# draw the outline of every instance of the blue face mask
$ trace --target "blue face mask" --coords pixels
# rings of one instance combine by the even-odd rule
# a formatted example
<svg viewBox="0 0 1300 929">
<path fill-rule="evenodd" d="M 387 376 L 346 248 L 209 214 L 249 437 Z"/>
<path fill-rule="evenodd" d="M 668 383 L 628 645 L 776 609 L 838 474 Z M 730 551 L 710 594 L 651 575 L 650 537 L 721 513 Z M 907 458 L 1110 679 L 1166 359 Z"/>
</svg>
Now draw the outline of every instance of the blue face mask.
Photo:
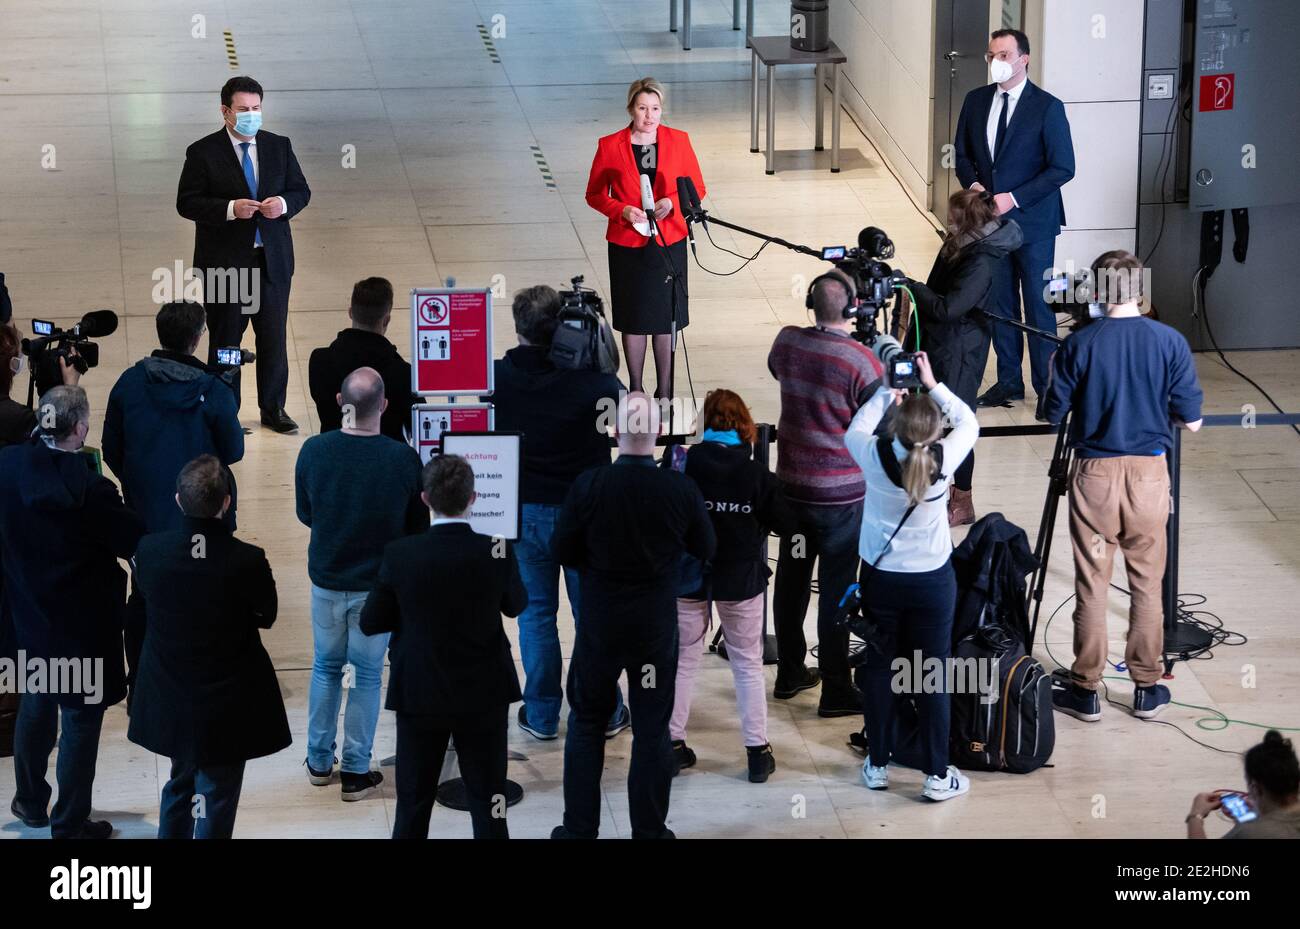
<svg viewBox="0 0 1300 929">
<path fill-rule="evenodd" d="M 262 114 L 257 111 L 244 111 L 237 114 L 234 128 L 237 133 L 246 136 L 254 136 L 261 127 L 262 121 Z"/>
</svg>

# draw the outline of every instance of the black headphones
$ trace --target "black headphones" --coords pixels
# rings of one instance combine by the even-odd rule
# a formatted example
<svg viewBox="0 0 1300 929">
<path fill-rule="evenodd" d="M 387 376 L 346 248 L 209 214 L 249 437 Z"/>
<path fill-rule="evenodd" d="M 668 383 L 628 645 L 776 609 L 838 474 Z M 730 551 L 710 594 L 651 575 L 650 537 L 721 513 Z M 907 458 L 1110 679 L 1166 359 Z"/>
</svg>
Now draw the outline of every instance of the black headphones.
<svg viewBox="0 0 1300 929">
<path fill-rule="evenodd" d="M 815 309 L 813 293 L 819 282 L 830 280 L 840 283 L 847 290 L 849 298 L 843 309 L 847 310 L 854 305 L 857 299 L 856 286 L 851 277 L 839 269 L 832 269 L 815 277 L 810 283 L 805 300 L 806 309 Z"/>
</svg>

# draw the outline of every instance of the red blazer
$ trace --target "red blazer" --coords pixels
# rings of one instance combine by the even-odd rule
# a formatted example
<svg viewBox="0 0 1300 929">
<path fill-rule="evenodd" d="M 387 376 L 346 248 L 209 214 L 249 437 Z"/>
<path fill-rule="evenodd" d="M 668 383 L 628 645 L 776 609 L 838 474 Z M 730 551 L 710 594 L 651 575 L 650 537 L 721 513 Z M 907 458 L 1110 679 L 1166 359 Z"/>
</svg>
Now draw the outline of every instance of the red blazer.
<svg viewBox="0 0 1300 929">
<path fill-rule="evenodd" d="M 627 205 L 641 206 L 640 174 L 634 161 L 629 127 L 600 139 L 592 165 L 586 193 L 586 203 L 609 219 L 606 236 L 609 242 L 628 247 L 643 247 L 649 240 L 621 216 L 622 210 Z M 672 201 L 673 210 L 660 226 L 665 244 L 672 245 L 686 236 L 686 227 L 677 193 L 677 177 L 691 177 L 701 200 L 707 195 L 697 159 L 687 133 L 660 124 L 657 131 L 658 160 L 652 189 L 656 202 L 666 197 Z"/>
</svg>

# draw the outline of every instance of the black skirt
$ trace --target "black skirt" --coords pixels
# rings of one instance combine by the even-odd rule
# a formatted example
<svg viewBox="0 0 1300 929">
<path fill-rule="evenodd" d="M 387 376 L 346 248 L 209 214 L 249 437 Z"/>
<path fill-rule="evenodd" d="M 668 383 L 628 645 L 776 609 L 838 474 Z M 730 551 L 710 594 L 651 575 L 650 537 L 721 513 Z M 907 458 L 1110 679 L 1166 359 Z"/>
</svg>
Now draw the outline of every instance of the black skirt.
<svg viewBox="0 0 1300 929">
<path fill-rule="evenodd" d="M 613 328 L 624 334 L 658 335 L 671 333 L 672 297 L 671 275 L 674 268 L 679 276 L 677 287 L 677 329 L 683 329 L 688 325 L 687 274 L 687 242 L 684 238 L 665 249 L 655 240 L 649 240 L 644 247 L 634 248 L 608 243 L 608 251 L 611 282 L 611 311 Z"/>
</svg>

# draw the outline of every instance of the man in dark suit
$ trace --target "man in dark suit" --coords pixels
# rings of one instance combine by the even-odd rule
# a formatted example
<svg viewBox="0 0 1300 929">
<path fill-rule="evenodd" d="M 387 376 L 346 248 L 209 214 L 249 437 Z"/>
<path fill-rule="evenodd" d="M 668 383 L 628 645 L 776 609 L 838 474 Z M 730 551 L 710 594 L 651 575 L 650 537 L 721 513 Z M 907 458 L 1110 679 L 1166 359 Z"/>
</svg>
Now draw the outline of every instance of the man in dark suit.
<svg viewBox="0 0 1300 929">
<path fill-rule="evenodd" d="M 522 698 L 516 670 L 500 615 L 517 616 L 528 602 L 512 546 L 503 541 L 474 533 L 466 517 L 475 498 L 473 469 L 459 456 L 433 457 L 424 469 L 422 498 L 434 513 L 433 524 L 426 532 L 391 542 L 386 546 L 377 581 L 361 613 L 360 628 L 367 636 L 390 632 L 390 677 L 386 708 L 397 713 L 396 807 L 393 838 L 425 838 L 449 738 L 453 739 L 468 795 L 474 838 L 508 838 L 506 815 L 507 722 L 509 706 Z"/>
<path fill-rule="evenodd" d="M 993 83 L 970 92 L 962 105 L 955 140 L 955 169 L 961 185 L 993 192 L 999 214 L 1018 222 L 1025 241 L 1000 267 L 992 285 L 997 299 L 991 300 L 989 309 L 1006 318 L 1020 320 L 1017 290 L 1023 295 L 1025 323 L 1052 333 L 1056 332 L 1055 314 L 1045 300 L 1046 272 L 1053 266 L 1056 238 L 1066 221 L 1060 188 L 1074 176 L 1075 162 L 1069 126 L 1062 101 L 1028 81 L 1029 41 L 1020 30 L 1002 29 L 992 33 L 987 56 Z M 992 338 L 997 358 L 997 383 L 978 399 L 981 406 L 1003 406 L 1025 398 L 1022 370 L 1023 339 L 1020 331 L 1005 324 L 994 324 Z M 1029 339 L 1032 384 L 1038 399 L 1036 416 L 1041 421 L 1053 342 L 1032 335 Z"/>
<path fill-rule="evenodd" d="M 571 487 L 557 521 L 552 543 L 556 561 L 579 570 L 582 604 L 567 684 L 570 713 L 565 744 L 563 824 L 552 831 L 552 838 L 596 838 L 599 828 L 606 725 L 615 705 L 619 676 L 626 670 L 633 737 L 628 784 L 632 838 L 656 839 L 674 837 L 666 827 L 671 783 L 675 770 L 669 733 L 678 658 L 677 591 L 683 553 L 707 562 L 714 554 L 716 538 L 700 489 L 686 474 L 656 467 L 653 454 L 660 421 L 658 407 L 641 391 L 623 396 L 618 409 L 619 458 L 612 464 L 593 468 L 580 475 Z"/>
<path fill-rule="evenodd" d="M 231 838 L 246 762 L 287 748 L 292 741 L 277 677 L 257 630 L 271 628 L 277 616 L 277 591 L 264 550 L 234 538 L 222 518 L 232 502 L 226 469 L 214 455 L 202 455 L 185 465 L 175 483 L 175 500 L 183 515 L 181 527 L 144 536 L 136 552 L 135 579 L 144 600 L 147 620 L 127 739 L 171 760 L 170 776 L 161 793 L 158 838 Z"/>
<path fill-rule="evenodd" d="M 412 405 L 421 401 L 411 390 L 412 376 L 410 363 L 402 358 L 397 347 L 384 336 L 391 321 L 394 295 L 391 283 L 383 278 L 371 276 L 354 284 L 348 313 L 352 327 L 341 331 L 330 345 L 312 351 L 309 362 L 309 391 L 317 409 L 321 433 L 340 429 L 343 425 L 339 394 L 341 386 L 348 375 L 362 367 L 372 368 L 381 374 L 388 403 L 381 417 L 381 434 L 405 443 L 404 427 L 410 427 Z"/>
<path fill-rule="evenodd" d="M 238 346 L 250 317 L 255 331 L 257 351 L 257 392 L 262 424 L 280 433 L 296 432 L 297 426 L 284 409 L 288 375 L 286 343 L 287 313 L 294 262 L 290 219 L 307 206 L 311 194 L 288 138 L 260 130 L 263 89 L 254 79 L 240 75 L 227 81 L 220 92 L 224 127 L 189 146 L 178 187 L 177 213 L 196 224 L 194 269 L 202 277 L 209 332 L 209 363 L 216 364 L 216 349 Z"/>
<path fill-rule="evenodd" d="M 29 666 L 42 663 L 47 669 L 41 691 L 34 693 L 30 683 L 21 700 L 14 742 L 15 794 L 10 811 L 29 828 L 50 827 L 53 838 L 108 838 L 114 829 L 109 822 L 89 820 L 99 740 L 105 709 L 126 697 L 123 639 L 127 579 L 117 560 L 131 558 L 145 529 L 142 521 L 124 505 L 113 483 L 95 472 L 93 463 L 80 452 L 89 429 L 89 403 L 81 387 L 58 386 L 41 395 L 37 412 L 39 441 L 0 449 L 0 562 L 4 575 L 4 595 L 12 610 L 18 648 Z M 58 797 L 51 814 L 46 813 L 52 790 L 44 778 L 57 735 L 59 749 L 57 767 Z"/>
</svg>

